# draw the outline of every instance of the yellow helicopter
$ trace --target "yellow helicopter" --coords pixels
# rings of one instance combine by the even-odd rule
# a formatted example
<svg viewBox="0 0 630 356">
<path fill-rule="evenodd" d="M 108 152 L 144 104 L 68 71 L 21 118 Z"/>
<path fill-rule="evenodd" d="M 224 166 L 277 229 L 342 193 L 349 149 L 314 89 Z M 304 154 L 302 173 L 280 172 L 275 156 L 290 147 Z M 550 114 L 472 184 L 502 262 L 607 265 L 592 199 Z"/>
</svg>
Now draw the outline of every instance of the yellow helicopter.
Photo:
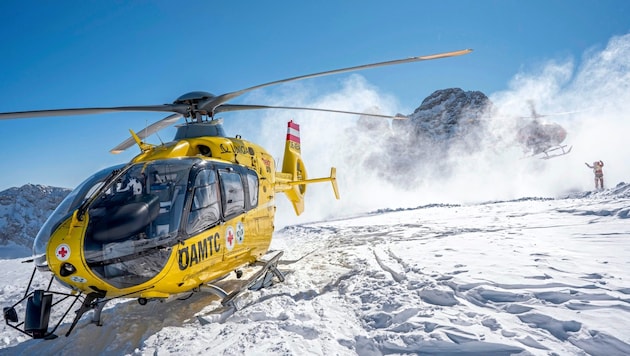
<svg viewBox="0 0 630 356">
<path fill-rule="evenodd" d="M 115 298 L 136 298 L 142 306 L 152 299 L 161 300 L 193 291 L 206 290 L 220 297 L 222 306 L 219 311 L 223 317 L 235 311 L 234 299 L 247 289 L 258 289 L 285 278 L 277 267 L 282 251 L 266 258 L 274 229 L 275 193 L 284 193 L 293 205 L 296 214 L 302 214 L 307 184 L 331 181 L 335 196 L 339 199 L 335 167 L 326 178 L 309 179 L 302 159 L 299 124 L 289 121 L 281 170 L 277 171 L 274 159 L 264 148 L 239 137 L 227 137 L 216 115 L 223 112 L 264 109 L 308 110 L 362 115 L 356 112 L 300 107 L 230 104 L 226 102 L 250 91 L 280 83 L 376 67 L 464 55 L 472 50 L 462 50 L 351 67 L 284 79 L 217 96 L 204 92 L 193 92 L 182 95 L 171 104 L 139 106 L 63 109 L 0 113 L 0 119 L 79 115 L 134 111 L 149 112 L 167 112 L 171 115 L 137 132 L 130 130 L 132 137 L 114 148 L 113 153 L 120 152 L 136 144 L 141 152 L 128 163 L 108 168 L 94 174 L 72 191 L 50 216 L 35 238 L 33 250 L 34 270 L 23 298 L 3 311 L 7 325 L 34 338 L 55 338 L 55 332 L 75 304 L 80 303 L 65 336 L 70 334 L 84 313 L 93 309 L 93 322 L 101 326 L 100 314 L 105 303 Z M 181 119 L 186 123 L 179 126 L 173 142 L 158 145 L 146 144 L 143 139 Z M 216 283 L 234 271 L 239 279 L 243 277 L 242 267 L 258 267 L 237 289 L 225 290 Z M 36 271 L 53 272 L 47 289 L 30 290 Z M 67 299 L 72 302 L 54 326 L 49 327 L 52 307 Z M 61 293 L 51 288 L 54 280 L 70 290 Z M 393 119 L 405 119 L 400 115 L 368 114 L 372 116 Z M 24 310 L 24 321 L 19 322 L 18 311 Z"/>
</svg>

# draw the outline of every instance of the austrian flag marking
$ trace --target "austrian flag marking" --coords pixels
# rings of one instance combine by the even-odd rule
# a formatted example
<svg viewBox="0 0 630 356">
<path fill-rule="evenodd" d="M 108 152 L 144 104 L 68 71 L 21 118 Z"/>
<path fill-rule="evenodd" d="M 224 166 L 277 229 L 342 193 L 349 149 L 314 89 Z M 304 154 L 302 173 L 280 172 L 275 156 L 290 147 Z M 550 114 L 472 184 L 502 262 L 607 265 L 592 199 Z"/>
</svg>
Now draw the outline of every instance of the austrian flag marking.
<svg viewBox="0 0 630 356">
<path fill-rule="evenodd" d="M 293 122 L 294 121 L 289 121 L 288 123 L 287 136 L 287 141 L 295 142 L 296 143 L 300 143 L 300 140 L 299 125 Z"/>
<path fill-rule="evenodd" d="M 60 244 L 56 249 L 56 253 L 55 253 L 58 260 L 63 261 L 64 261 L 68 260 L 71 254 L 71 252 L 70 247 L 66 244 Z"/>
</svg>

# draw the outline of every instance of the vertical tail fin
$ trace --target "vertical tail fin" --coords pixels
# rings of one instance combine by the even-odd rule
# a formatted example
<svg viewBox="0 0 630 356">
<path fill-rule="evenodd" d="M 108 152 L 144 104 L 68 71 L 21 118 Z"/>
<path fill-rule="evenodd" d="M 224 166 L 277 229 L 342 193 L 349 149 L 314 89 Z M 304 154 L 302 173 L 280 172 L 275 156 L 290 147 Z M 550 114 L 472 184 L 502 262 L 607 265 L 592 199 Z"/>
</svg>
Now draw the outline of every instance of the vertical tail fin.
<svg viewBox="0 0 630 356">
<path fill-rule="evenodd" d="M 334 167 L 331 170 L 331 176 L 326 178 L 308 179 L 307 172 L 301 157 L 301 153 L 300 132 L 299 125 L 289 120 L 288 125 L 283 162 L 282 167 L 282 172 L 276 172 L 276 191 L 284 192 L 292 204 L 297 215 L 300 215 L 304 210 L 304 196 L 306 192 L 306 185 L 318 182 L 329 181 L 332 183 L 336 198 L 339 199 L 339 195 L 336 180 L 336 171 Z"/>
<path fill-rule="evenodd" d="M 300 131 L 298 124 L 291 121 L 289 121 L 287 131 L 282 172 L 295 174 L 300 179 L 306 179 L 306 172 L 301 161 Z"/>
</svg>

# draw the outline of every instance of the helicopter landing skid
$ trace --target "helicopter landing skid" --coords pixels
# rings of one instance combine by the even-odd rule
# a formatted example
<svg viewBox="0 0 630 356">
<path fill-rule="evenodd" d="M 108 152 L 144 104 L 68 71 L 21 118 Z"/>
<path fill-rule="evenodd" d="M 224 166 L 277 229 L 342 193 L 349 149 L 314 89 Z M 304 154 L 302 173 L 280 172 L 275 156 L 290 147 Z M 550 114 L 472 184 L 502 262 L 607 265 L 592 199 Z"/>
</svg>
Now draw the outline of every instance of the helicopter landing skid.
<svg viewBox="0 0 630 356">
<path fill-rule="evenodd" d="M 90 310 L 95 310 L 92 318 L 92 322 L 98 326 L 102 326 L 101 317 L 101 313 L 103 308 L 108 300 L 103 300 L 105 293 L 92 292 L 94 293 L 87 294 L 80 307 L 76 312 L 75 318 L 73 320 L 69 329 L 66 334 L 66 337 L 70 335 L 70 334 L 81 318 L 83 314 Z"/>
<path fill-rule="evenodd" d="M 573 146 L 563 145 L 558 145 L 542 150 L 535 151 L 534 153 L 530 153 L 520 159 L 538 158 L 546 160 L 549 159 L 565 155 L 571 152 Z"/>
<path fill-rule="evenodd" d="M 549 149 L 544 151 L 544 156 L 540 157 L 542 159 L 548 159 L 557 157 L 565 155 L 571 152 L 572 146 L 568 147 L 566 150 L 567 146 L 568 145 L 561 145 Z"/>
<path fill-rule="evenodd" d="M 261 268 L 254 274 L 240 287 L 229 293 L 218 286 L 213 284 L 204 284 L 201 289 L 207 291 L 221 298 L 221 306 L 203 315 L 198 315 L 197 318 L 202 325 L 204 325 L 215 322 L 223 323 L 238 310 L 237 306 L 235 302 L 237 297 L 248 290 L 256 291 L 270 286 L 274 283 L 274 276 L 280 282 L 285 282 L 284 274 L 277 268 L 280 257 L 284 254 L 282 250 L 266 261 L 264 260 L 259 260 L 253 263 L 254 266 L 261 266 Z"/>
</svg>

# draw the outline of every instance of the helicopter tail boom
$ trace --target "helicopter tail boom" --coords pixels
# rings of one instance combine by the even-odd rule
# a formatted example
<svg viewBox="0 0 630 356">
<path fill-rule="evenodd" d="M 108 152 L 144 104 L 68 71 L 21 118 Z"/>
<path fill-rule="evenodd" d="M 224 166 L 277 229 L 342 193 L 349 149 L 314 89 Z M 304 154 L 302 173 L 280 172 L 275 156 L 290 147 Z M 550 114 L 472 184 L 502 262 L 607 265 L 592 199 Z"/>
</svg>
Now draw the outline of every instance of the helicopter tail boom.
<svg viewBox="0 0 630 356">
<path fill-rule="evenodd" d="M 290 120 L 288 124 L 284 156 L 281 172 L 276 172 L 276 191 L 284 193 L 293 205 L 296 215 L 300 215 L 304 210 L 304 197 L 306 190 L 306 185 L 315 183 L 331 181 L 335 196 L 339 200 L 339 194 L 336 179 L 336 169 L 332 167 L 330 176 L 321 178 L 308 179 L 307 172 L 301 157 L 301 151 L 299 125 Z"/>
</svg>

